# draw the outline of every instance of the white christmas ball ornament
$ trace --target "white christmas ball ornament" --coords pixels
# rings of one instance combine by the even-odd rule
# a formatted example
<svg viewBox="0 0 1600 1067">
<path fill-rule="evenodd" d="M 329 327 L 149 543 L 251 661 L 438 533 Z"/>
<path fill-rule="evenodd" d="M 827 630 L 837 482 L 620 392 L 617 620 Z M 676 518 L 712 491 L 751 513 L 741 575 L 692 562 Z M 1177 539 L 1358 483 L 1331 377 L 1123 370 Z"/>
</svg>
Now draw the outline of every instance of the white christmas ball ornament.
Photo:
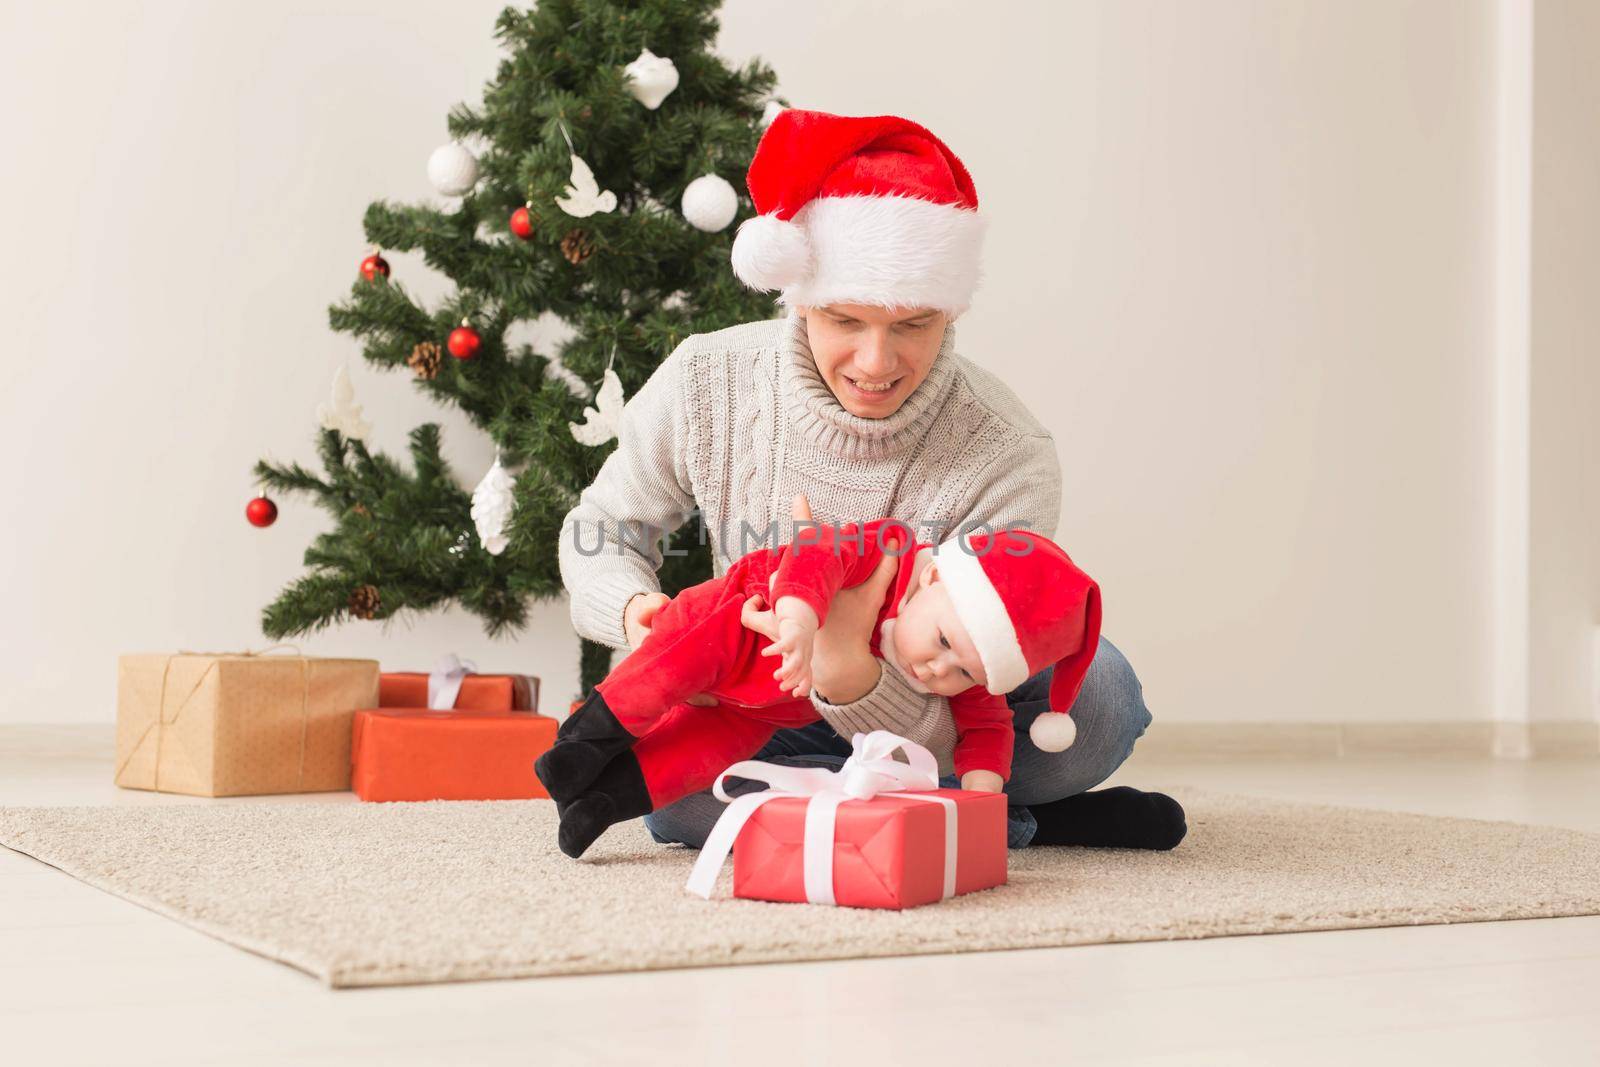
<svg viewBox="0 0 1600 1067">
<path fill-rule="evenodd" d="M 679 84 L 679 74 L 671 59 L 656 56 L 647 49 L 643 49 L 639 57 L 625 67 L 624 72 L 628 79 L 630 92 L 646 109 L 656 110 L 663 101 Z"/>
<path fill-rule="evenodd" d="M 1034 745 L 1042 751 L 1051 752 L 1059 752 L 1071 747 L 1076 737 L 1076 725 L 1070 714 L 1045 712 L 1035 718 L 1029 729 L 1029 736 Z"/>
<path fill-rule="evenodd" d="M 738 196 L 733 186 L 718 175 L 708 174 L 696 179 L 688 185 L 684 192 L 681 204 L 683 215 L 694 227 L 707 232 L 716 232 L 725 229 L 735 217 L 738 207 Z"/>
<path fill-rule="evenodd" d="M 427 167 L 429 179 L 439 193 L 448 196 L 462 196 L 471 190 L 478 180 L 478 161 L 470 151 L 458 142 L 452 142 L 439 147 L 430 155 Z"/>
<path fill-rule="evenodd" d="M 766 105 L 759 123 L 762 128 L 769 126 L 774 119 L 786 108 L 776 100 L 770 100 Z"/>
</svg>

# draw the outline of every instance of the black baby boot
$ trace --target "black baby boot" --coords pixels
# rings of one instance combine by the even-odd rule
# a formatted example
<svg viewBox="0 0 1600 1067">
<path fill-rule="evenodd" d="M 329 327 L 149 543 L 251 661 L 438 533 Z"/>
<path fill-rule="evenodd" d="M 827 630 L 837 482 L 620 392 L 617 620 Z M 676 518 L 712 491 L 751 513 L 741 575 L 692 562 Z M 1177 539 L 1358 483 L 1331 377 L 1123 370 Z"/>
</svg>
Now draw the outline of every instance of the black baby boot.
<svg viewBox="0 0 1600 1067">
<path fill-rule="evenodd" d="M 573 800 L 593 783 L 610 761 L 633 745 L 636 739 L 614 716 L 600 692 L 596 691 L 558 727 L 556 743 L 537 759 L 535 766 L 536 774 L 551 798 L 561 805 Z"/>
<path fill-rule="evenodd" d="M 1054 845 L 1170 850 L 1183 840 L 1187 829 L 1184 810 L 1176 800 L 1164 794 L 1123 786 L 1082 793 L 1052 802 L 1028 806 L 1038 825 L 1031 846 Z"/>
<path fill-rule="evenodd" d="M 563 853 L 572 858 L 579 858 L 610 826 L 649 814 L 653 809 L 646 784 L 634 753 L 628 749 L 612 759 L 589 789 L 565 805 L 557 805 L 560 816 L 558 843 Z"/>
</svg>

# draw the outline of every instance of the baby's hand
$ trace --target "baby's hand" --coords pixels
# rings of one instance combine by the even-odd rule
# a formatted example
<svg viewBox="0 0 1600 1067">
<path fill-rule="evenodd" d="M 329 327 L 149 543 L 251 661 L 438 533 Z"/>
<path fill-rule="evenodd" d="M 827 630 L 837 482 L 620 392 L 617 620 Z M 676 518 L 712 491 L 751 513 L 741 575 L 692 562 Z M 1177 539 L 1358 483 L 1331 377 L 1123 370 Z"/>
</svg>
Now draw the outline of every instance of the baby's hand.
<svg viewBox="0 0 1600 1067">
<path fill-rule="evenodd" d="M 780 665 L 773 675 L 781 690 L 802 698 L 809 696 L 812 685 L 812 660 L 815 637 L 819 627 L 819 620 L 814 610 L 799 597 L 785 596 L 779 598 L 771 611 L 753 613 L 771 617 L 757 620 L 764 625 L 751 625 L 747 603 L 746 625 L 767 635 L 772 643 L 760 655 L 782 657 Z"/>
<path fill-rule="evenodd" d="M 967 771 L 961 778 L 961 786 L 962 790 L 993 792 L 1003 792 L 1004 782 L 998 774 L 992 771 L 977 769 Z"/>
</svg>

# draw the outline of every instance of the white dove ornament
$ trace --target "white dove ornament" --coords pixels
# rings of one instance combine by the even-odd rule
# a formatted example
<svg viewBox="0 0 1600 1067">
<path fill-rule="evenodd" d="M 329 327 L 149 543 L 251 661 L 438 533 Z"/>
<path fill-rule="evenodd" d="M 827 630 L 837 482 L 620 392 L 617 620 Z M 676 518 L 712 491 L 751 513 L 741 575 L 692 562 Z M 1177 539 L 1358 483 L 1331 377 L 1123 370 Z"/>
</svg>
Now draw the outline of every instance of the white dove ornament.
<svg viewBox="0 0 1600 1067">
<path fill-rule="evenodd" d="M 672 59 L 656 56 L 646 48 L 642 50 L 640 56 L 625 67 L 624 71 L 629 83 L 629 91 L 646 109 L 655 110 L 679 84 L 679 74 Z"/>
<path fill-rule="evenodd" d="M 607 368 L 596 396 L 596 406 L 584 408 L 584 423 L 568 423 L 572 435 L 578 443 L 592 447 L 600 445 L 618 436 L 624 404 L 623 386 L 614 370 Z"/>
<path fill-rule="evenodd" d="M 555 197 L 555 202 L 565 213 L 578 218 L 588 217 L 596 213 L 609 213 L 617 207 L 617 199 L 613 190 L 600 191 L 590 167 L 574 153 L 571 157 L 571 175 L 566 197 Z"/>
<path fill-rule="evenodd" d="M 359 441 L 365 440 L 373 425 L 361 417 L 362 407 L 354 403 L 354 390 L 346 368 L 341 366 L 336 373 L 332 389 L 332 402 L 318 405 L 317 413 L 320 424 L 324 429 L 336 431 L 346 438 Z"/>
</svg>

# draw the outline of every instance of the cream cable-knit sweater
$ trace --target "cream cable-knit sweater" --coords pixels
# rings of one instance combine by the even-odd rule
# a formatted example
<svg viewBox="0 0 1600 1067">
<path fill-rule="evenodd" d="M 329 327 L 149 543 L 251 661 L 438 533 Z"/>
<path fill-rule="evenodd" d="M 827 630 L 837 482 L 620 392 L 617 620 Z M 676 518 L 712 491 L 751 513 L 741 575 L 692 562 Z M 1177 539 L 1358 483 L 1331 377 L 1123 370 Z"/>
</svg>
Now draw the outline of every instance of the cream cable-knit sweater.
<svg viewBox="0 0 1600 1067">
<path fill-rule="evenodd" d="M 1060 507 L 1061 478 L 1052 438 L 1007 387 L 954 351 L 954 326 L 948 326 L 928 377 L 897 412 L 885 419 L 862 419 L 844 410 L 812 362 L 803 320 L 791 311 L 784 318 L 744 324 L 685 339 L 625 406 L 618 446 L 564 521 L 558 558 L 577 633 L 615 648 L 626 648 L 623 608 L 635 594 L 657 591 L 662 543 L 641 529 L 674 530 L 699 510 L 719 575 L 736 558 L 761 546 L 760 536 L 775 522 L 780 542 L 790 539 L 790 502 L 796 493 L 806 493 L 818 522 L 841 523 L 890 516 L 906 521 L 923 541 L 940 541 L 971 521 L 998 527 L 1020 525 L 1053 537 Z M 929 747 L 948 769 L 956 734 L 946 698 L 915 692 L 897 670 L 884 669 L 876 688 L 855 703 L 834 705 L 813 697 L 820 714 L 845 738 L 860 730 L 887 729 Z"/>
</svg>

